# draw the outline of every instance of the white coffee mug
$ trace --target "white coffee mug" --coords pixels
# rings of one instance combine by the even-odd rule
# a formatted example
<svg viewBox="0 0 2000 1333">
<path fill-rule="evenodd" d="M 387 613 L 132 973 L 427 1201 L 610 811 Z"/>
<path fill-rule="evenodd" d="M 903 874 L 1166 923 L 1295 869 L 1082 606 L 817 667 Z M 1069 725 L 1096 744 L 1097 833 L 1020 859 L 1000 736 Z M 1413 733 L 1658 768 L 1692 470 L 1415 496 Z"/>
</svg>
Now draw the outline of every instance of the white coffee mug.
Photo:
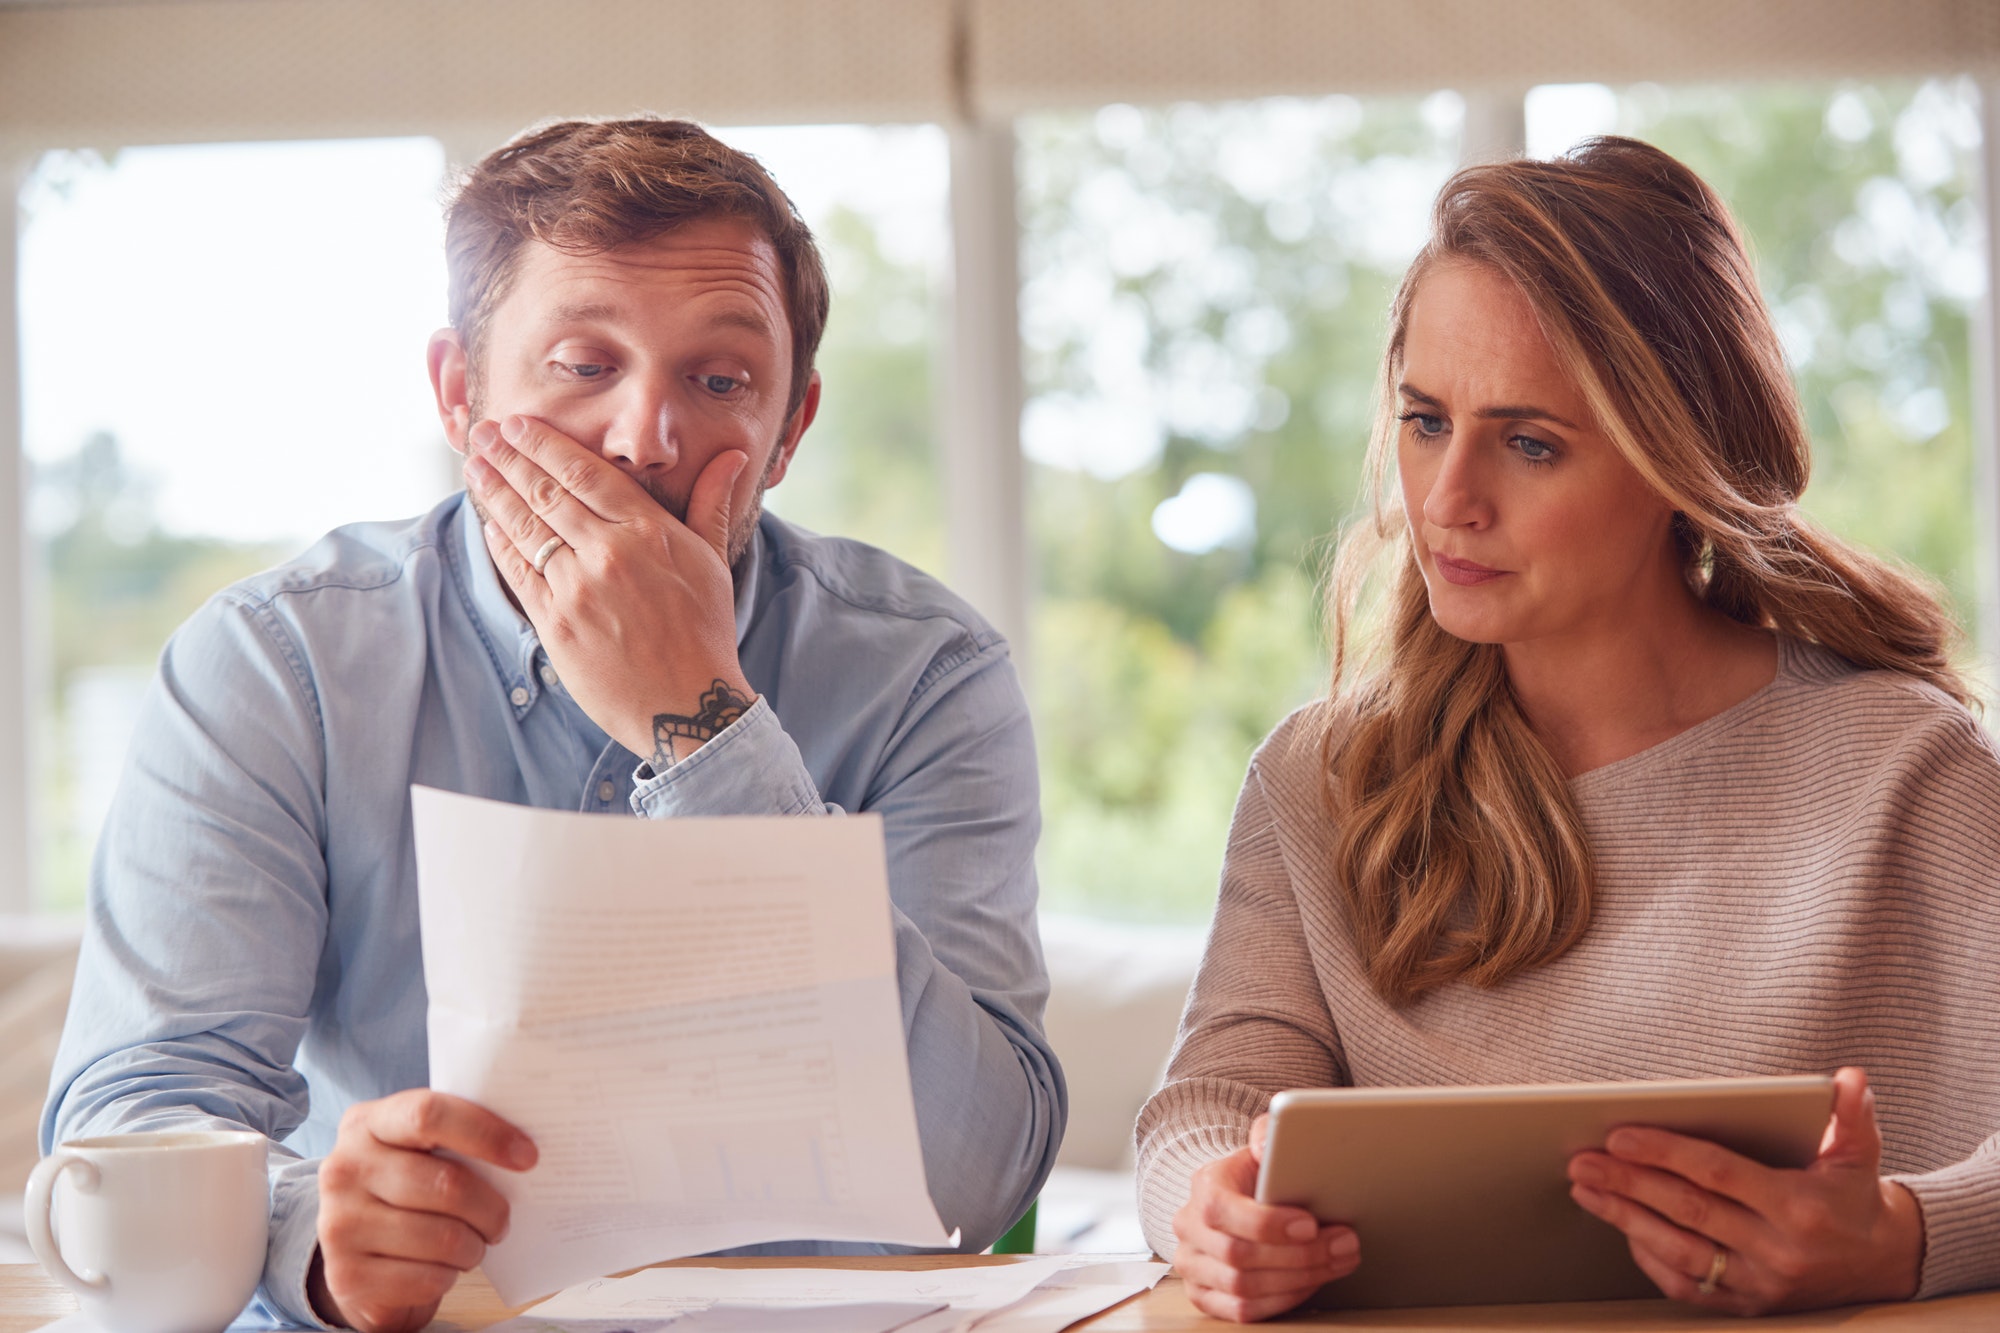
<svg viewBox="0 0 2000 1333">
<path fill-rule="evenodd" d="M 114 1333 L 216 1333 L 240 1315 L 257 1288 L 265 1261 L 269 1207 L 265 1136 L 242 1130 L 138 1133 L 72 1140 L 39 1162 L 27 1186 L 25 1219 L 33 1252 L 52 1276 L 76 1293 L 86 1314 Z"/>
</svg>

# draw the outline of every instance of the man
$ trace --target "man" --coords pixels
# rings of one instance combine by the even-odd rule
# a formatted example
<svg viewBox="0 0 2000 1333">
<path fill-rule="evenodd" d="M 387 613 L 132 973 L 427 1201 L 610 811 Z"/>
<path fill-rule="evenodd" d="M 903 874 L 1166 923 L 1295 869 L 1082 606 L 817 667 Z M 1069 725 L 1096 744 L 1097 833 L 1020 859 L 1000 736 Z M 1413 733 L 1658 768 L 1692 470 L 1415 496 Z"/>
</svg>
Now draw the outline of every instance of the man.
<svg viewBox="0 0 2000 1333">
<path fill-rule="evenodd" d="M 878 811 L 885 821 L 901 996 L 925 1167 L 941 1217 L 983 1248 L 1028 1205 L 1052 1162 L 1066 1113 L 1062 1078 L 1039 1028 L 1047 988 L 1034 923 L 1037 783 L 1026 711 L 1000 636 L 935 582 L 867 546 L 811 536 L 760 512 L 763 488 L 780 482 L 820 400 L 813 358 L 827 310 L 825 276 L 809 233 L 756 162 L 683 121 L 563 122 L 518 139 L 475 168 L 448 215 L 451 327 L 432 338 L 428 367 L 449 441 L 466 456 L 467 492 L 414 522 L 341 528 L 295 562 L 224 591 L 183 628 L 166 649 L 93 870 L 88 936 L 42 1130 L 43 1140 L 190 1123 L 250 1126 L 272 1137 L 272 1222 L 263 1298 L 289 1318 L 376 1330 L 415 1328 L 506 1228 L 505 1200 L 451 1155 L 529 1169 L 534 1145 L 474 1104 L 429 1091 L 408 788 L 414 782 L 516 803 L 652 817 Z"/>
</svg>

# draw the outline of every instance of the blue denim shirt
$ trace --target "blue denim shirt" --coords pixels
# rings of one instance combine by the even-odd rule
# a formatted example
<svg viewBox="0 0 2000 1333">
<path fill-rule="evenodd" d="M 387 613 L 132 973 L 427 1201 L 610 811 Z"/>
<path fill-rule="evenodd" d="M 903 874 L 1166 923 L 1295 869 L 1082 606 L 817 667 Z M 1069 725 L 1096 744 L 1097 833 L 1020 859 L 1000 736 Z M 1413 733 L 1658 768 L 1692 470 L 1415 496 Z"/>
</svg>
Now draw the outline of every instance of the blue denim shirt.
<svg viewBox="0 0 2000 1333">
<path fill-rule="evenodd" d="M 262 1297 L 282 1315 L 315 1325 L 304 1289 L 317 1226 L 317 1167 L 347 1106 L 429 1081 L 409 790 L 413 782 L 523 805 L 649 817 L 877 812 L 884 818 L 900 989 L 923 1157 L 939 1216 L 975 1250 L 992 1241 L 1036 1195 L 1058 1149 L 1066 1112 L 1063 1078 L 1041 1031 L 1047 984 L 1036 927 L 1037 775 L 1027 710 L 1001 636 L 937 582 L 866 545 L 810 535 L 766 514 L 735 574 L 739 660 L 760 702 L 688 759 L 656 775 L 603 733 L 565 692 L 526 620 L 509 603 L 462 495 L 413 522 L 342 527 L 294 561 L 219 593 L 171 639 L 148 697 L 92 869 L 87 936 L 42 1126 L 42 1147 L 79 1135 L 198 1125 L 249 1127 L 273 1138 L 271 1239 Z M 793 1253 L 875 1248 L 807 1244 Z"/>
</svg>

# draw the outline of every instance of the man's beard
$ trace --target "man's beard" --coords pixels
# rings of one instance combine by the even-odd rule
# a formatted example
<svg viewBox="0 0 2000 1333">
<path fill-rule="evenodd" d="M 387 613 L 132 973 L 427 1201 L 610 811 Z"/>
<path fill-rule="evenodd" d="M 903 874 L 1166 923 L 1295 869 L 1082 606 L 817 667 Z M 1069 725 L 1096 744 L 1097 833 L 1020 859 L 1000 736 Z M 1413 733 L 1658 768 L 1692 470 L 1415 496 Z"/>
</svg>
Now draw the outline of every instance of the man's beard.
<svg viewBox="0 0 2000 1333">
<path fill-rule="evenodd" d="M 727 563 L 733 571 L 749 547 L 762 512 L 762 499 L 768 486 L 771 474 L 780 458 L 780 452 L 774 448 L 752 494 L 744 505 L 741 513 L 733 514 L 727 541 Z M 635 475 L 632 479 L 658 504 L 673 517 L 686 525 L 689 496 L 676 497 L 666 493 L 660 479 Z"/>
</svg>

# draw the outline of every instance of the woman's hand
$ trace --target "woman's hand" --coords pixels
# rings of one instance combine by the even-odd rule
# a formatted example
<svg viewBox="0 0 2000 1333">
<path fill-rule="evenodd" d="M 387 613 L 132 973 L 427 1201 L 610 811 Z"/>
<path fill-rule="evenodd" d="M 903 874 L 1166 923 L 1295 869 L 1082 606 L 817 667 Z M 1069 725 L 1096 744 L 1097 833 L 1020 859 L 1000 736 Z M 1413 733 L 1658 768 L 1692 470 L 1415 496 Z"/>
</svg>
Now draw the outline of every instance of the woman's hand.
<svg viewBox="0 0 2000 1333">
<path fill-rule="evenodd" d="M 1701 1306 L 1746 1315 L 1912 1297 L 1918 1287 L 1924 1240 L 1921 1212 L 1907 1189 L 1879 1178 L 1881 1143 L 1865 1073 L 1849 1066 L 1836 1072 L 1834 1111 L 1815 1163 L 1802 1170 L 1770 1169 L 1703 1140 L 1654 1129 L 1623 1126 L 1609 1137 L 1605 1152 L 1583 1152 L 1570 1159 L 1571 1195 L 1582 1207 L 1625 1232 L 1633 1258 L 1667 1296 Z"/>
<path fill-rule="evenodd" d="M 1194 1174 L 1189 1200 L 1174 1218 L 1178 1247 L 1174 1262 L 1191 1303 L 1208 1315 L 1239 1322 L 1259 1320 L 1294 1308 L 1322 1285 L 1353 1272 L 1360 1263 L 1357 1233 L 1345 1225 L 1322 1225 L 1304 1209 L 1261 1204 L 1253 1198 L 1257 1176 L 1264 1153 L 1268 1115 L 1253 1121 L 1249 1146 L 1205 1165 Z"/>
<path fill-rule="evenodd" d="M 694 484 L 684 523 L 618 467 L 536 418 L 510 415 L 503 423 L 481 422 L 469 431 L 466 482 L 486 521 L 485 537 L 497 569 L 535 630 L 554 670 L 583 711 L 615 740 L 660 771 L 688 754 L 756 701 L 737 657 L 734 590 L 730 564 L 734 485 L 748 460 L 741 451 L 724 451 L 708 462 Z"/>
</svg>

